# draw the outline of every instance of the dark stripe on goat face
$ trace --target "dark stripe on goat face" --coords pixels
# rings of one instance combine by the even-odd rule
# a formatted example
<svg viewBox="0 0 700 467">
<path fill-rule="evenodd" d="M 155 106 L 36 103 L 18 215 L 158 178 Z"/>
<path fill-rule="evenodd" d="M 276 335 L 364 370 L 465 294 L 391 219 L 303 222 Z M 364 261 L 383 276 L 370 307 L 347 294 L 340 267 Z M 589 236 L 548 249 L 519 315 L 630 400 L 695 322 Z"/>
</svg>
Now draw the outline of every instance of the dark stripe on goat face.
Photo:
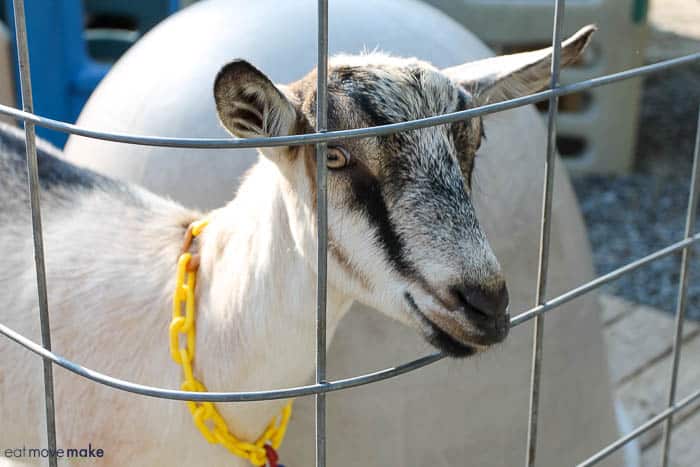
<svg viewBox="0 0 700 467">
<path fill-rule="evenodd" d="M 378 242 L 385 252 L 389 261 L 402 276 L 420 280 L 417 270 L 406 258 L 405 244 L 402 237 L 396 230 L 390 218 L 388 209 L 383 196 L 380 182 L 362 162 L 358 162 L 348 171 L 351 193 L 351 208 L 359 210 L 364 213 L 369 223 L 376 230 Z"/>
<path fill-rule="evenodd" d="M 386 125 L 394 122 L 379 112 L 376 100 L 381 100 L 380 94 L 379 94 L 370 86 L 358 92 L 351 93 L 350 96 L 354 101 L 360 110 L 369 117 L 372 126 Z"/>
<path fill-rule="evenodd" d="M 330 226 L 329 225 L 328 236 L 328 253 L 333 256 L 343 270 L 358 282 L 357 283 L 366 290 L 371 291 L 372 285 L 368 278 L 364 275 L 360 269 L 355 266 L 350 259 L 350 256 L 340 243 L 335 238 Z M 304 165 L 304 172 L 310 187 L 311 204 L 314 213 L 318 210 L 317 190 L 316 172 L 317 164 L 315 146 L 298 146 L 289 148 L 290 152 L 295 153 L 294 158 L 301 157 Z M 330 172 L 329 177 L 334 175 Z M 328 184 L 332 183 L 330 179 Z"/>
<path fill-rule="evenodd" d="M 469 119 L 453 122 L 450 127 L 458 161 L 467 189 L 470 190 L 475 158 L 475 154 L 481 144 L 482 134 L 482 117 L 474 117 Z M 457 94 L 457 106 L 450 111 L 463 111 L 474 107 L 474 102 L 473 97 L 460 87 Z"/>
<path fill-rule="evenodd" d="M 391 107 L 387 101 L 396 98 L 392 94 L 396 93 L 400 94 L 402 90 L 397 88 L 395 92 L 387 93 L 387 90 L 395 86 L 391 81 L 381 78 L 371 70 L 358 67 L 339 67 L 331 71 L 333 80 L 329 83 L 330 91 L 349 96 L 355 108 L 360 110 L 366 117 L 370 126 L 386 125 L 394 122 L 394 120 L 380 111 L 382 107 L 387 108 Z M 348 88 L 346 83 L 350 83 Z"/>
</svg>

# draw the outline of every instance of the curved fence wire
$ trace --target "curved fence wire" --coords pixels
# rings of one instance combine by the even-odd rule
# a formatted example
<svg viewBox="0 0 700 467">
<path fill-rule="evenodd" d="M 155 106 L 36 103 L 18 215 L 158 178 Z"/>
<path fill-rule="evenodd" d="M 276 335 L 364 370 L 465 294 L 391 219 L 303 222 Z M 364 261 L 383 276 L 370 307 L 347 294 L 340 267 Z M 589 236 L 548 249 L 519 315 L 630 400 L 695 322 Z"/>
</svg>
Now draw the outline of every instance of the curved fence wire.
<svg viewBox="0 0 700 467">
<path fill-rule="evenodd" d="M 535 306 L 511 318 L 511 327 L 535 319 L 534 331 L 526 466 L 536 466 L 539 395 L 542 356 L 543 324 L 545 313 L 651 262 L 682 251 L 676 320 L 667 408 L 650 420 L 580 463 L 579 467 L 595 465 L 657 424 L 665 422 L 661 466 L 667 467 L 673 414 L 700 399 L 700 389 L 680 401 L 675 401 L 683 324 L 687 305 L 686 294 L 691 247 L 700 240 L 700 234 L 693 231 L 698 198 L 698 177 L 700 173 L 700 108 L 684 239 L 572 289 L 550 300 L 545 300 L 551 224 L 551 205 L 554 171 L 557 100 L 561 96 L 695 62 L 700 62 L 700 52 L 563 86 L 559 85 L 560 51 L 565 0 L 556 0 L 554 8 L 552 78 L 549 89 L 531 95 L 448 114 L 380 126 L 326 132 L 328 52 L 328 0 L 318 0 L 318 92 L 316 133 L 278 137 L 241 139 L 229 138 L 178 138 L 144 135 L 121 134 L 94 130 L 33 114 L 33 110 L 24 0 L 13 0 L 16 37 L 22 99 L 22 110 L 0 104 L 0 113 L 24 121 L 27 144 L 27 163 L 42 341 L 41 345 L 0 323 L 0 333 L 43 358 L 48 447 L 53 454 L 49 459 L 50 466 L 57 466 L 52 364 L 56 364 L 78 375 L 113 388 L 146 396 L 177 400 L 223 402 L 244 402 L 316 395 L 316 466 L 326 466 L 325 436 L 325 393 L 360 386 L 395 377 L 436 362 L 446 357 L 437 352 L 394 367 L 335 381 L 326 381 L 326 332 L 325 328 L 327 257 L 327 207 L 325 150 L 327 143 L 339 140 L 383 135 L 449 123 L 549 100 L 547 139 L 536 301 Z M 52 352 L 46 286 L 37 168 L 35 125 L 79 136 L 128 144 L 180 148 L 251 148 L 315 144 L 317 148 L 319 189 L 317 194 L 319 243 L 318 250 L 316 383 L 309 385 L 290 388 L 244 392 L 193 392 L 153 387 L 119 379 L 97 372 Z"/>
</svg>

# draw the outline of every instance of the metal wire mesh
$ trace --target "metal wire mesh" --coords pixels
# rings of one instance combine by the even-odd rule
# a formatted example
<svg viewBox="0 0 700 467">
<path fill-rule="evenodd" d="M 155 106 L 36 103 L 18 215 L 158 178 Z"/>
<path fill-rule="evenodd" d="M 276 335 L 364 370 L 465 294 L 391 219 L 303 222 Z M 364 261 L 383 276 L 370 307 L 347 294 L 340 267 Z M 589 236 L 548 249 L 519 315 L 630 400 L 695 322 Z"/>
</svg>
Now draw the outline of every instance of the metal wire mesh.
<svg viewBox="0 0 700 467">
<path fill-rule="evenodd" d="M 545 299 L 549 260 L 549 248 L 551 233 L 551 219 L 556 139 L 556 126 L 558 111 L 558 96 L 550 94 L 549 99 L 546 152 L 540 233 L 538 271 L 537 278 L 536 305 L 541 305 Z M 544 324 L 544 314 L 536 314 L 534 325 L 529 414 L 527 442 L 526 465 L 530 467 L 535 466 L 537 447 L 539 402 L 542 362 L 542 351 Z M 556 0 L 554 7 L 554 23 L 552 37 L 552 46 L 551 77 L 550 88 L 554 90 L 559 86 L 561 44 L 562 40 L 562 21 L 564 13 L 564 1 Z"/>
<path fill-rule="evenodd" d="M 671 374 L 667 408 L 645 423 L 580 463 L 579 467 L 595 465 L 660 422 L 665 422 L 661 464 L 667 467 L 673 414 L 700 399 L 700 389 L 680 401 L 675 401 L 683 324 L 687 302 L 688 267 L 692 246 L 700 240 L 700 233 L 693 232 L 698 196 L 698 177 L 700 173 L 700 110 L 684 239 L 590 281 L 549 300 L 545 299 L 551 223 L 551 207 L 554 173 L 557 100 L 560 96 L 656 72 L 700 60 L 700 52 L 694 54 L 559 87 L 560 49 L 565 0 L 556 0 L 554 8 L 552 76 L 550 89 L 524 97 L 443 115 L 375 127 L 327 132 L 328 14 L 328 0 L 318 0 L 318 43 L 317 120 L 316 133 L 281 137 L 240 139 L 170 138 L 102 132 L 35 115 L 33 111 L 24 0 L 13 0 L 15 26 L 22 98 L 22 110 L 0 105 L 0 113 L 25 121 L 27 163 L 42 341 L 40 345 L 0 323 L 0 333 L 43 358 L 47 436 L 49 448 L 55 454 L 56 440 L 52 366 L 56 364 L 88 379 L 121 390 L 147 396 L 177 400 L 224 402 L 258 401 L 312 395 L 316 397 L 316 466 L 326 466 L 326 393 L 372 383 L 397 376 L 441 360 L 445 356 L 438 352 L 395 367 L 340 380 L 326 381 L 327 178 L 325 156 L 328 141 L 382 135 L 454 122 L 547 100 L 549 104 L 547 139 L 536 302 L 534 307 L 512 318 L 511 325 L 515 327 L 535 318 L 526 465 L 530 467 L 536 465 L 539 393 L 541 372 L 544 314 L 629 272 L 668 255 L 682 252 Z M 81 136 L 131 144 L 183 148 L 243 148 L 316 144 L 318 163 L 318 251 L 316 384 L 277 390 L 199 393 L 146 386 L 105 375 L 66 359 L 51 351 L 49 321 L 38 184 L 35 125 Z M 49 465 L 56 466 L 57 457 L 49 456 Z"/>
</svg>

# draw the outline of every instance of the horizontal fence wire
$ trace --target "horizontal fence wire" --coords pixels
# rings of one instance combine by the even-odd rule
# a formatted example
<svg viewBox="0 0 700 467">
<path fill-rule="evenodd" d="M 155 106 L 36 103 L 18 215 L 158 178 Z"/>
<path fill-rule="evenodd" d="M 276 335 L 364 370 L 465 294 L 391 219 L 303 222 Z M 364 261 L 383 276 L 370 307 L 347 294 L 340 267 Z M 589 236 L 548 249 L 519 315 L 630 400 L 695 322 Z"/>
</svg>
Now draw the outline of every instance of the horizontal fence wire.
<svg viewBox="0 0 700 467">
<path fill-rule="evenodd" d="M 384 135 L 456 122 L 475 117 L 511 109 L 547 100 L 552 95 L 559 96 L 571 94 L 636 77 L 640 77 L 678 66 L 700 61 L 700 52 L 594 78 L 521 97 L 457 112 L 403 122 L 362 128 L 285 136 L 240 139 L 232 138 L 189 138 L 136 135 L 93 130 L 20 110 L 10 106 L 0 105 L 0 115 L 5 115 L 43 127 L 65 133 L 96 139 L 136 145 L 178 148 L 220 149 L 228 148 L 232 149 L 255 148 L 282 146 L 293 146 L 338 141 L 348 139 Z"/>
<path fill-rule="evenodd" d="M 700 240 L 700 234 L 696 234 L 691 237 L 674 243 L 664 248 L 657 250 L 653 253 L 641 258 L 600 276 L 584 284 L 547 301 L 543 304 L 535 307 L 514 317 L 511 321 L 511 326 L 517 326 L 533 318 L 538 314 L 548 312 L 589 292 L 617 279 L 622 276 L 652 262 L 685 249 Z"/>
<path fill-rule="evenodd" d="M 183 138 L 122 134 L 86 129 L 73 124 L 36 115 L 25 103 L 24 111 L 0 104 L 0 113 L 25 122 L 26 127 L 31 129 L 36 125 L 62 132 L 90 138 L 129 144 L 178 148 L 235 149 L 318 144 L 322 154 L 326 143 L 345 139 L 378 136 L 450 123 L 519 107 L 550 99 L 550 103 L 560 96 L 658 72 L 673 67 L 700 61 L 700 53 L 696 53 L 563 86 L 551 88 L 531 95 L 448 114 L 385 125 L 347 130 L 327 131 L 320 124 L 315 133 L 277 137 L 241 139 L 225 138 Z M 238 402 L 278 399 L 325 393 L 359 386 L 398 376 L 436 362 L 446 357 L 441 353 L 437 352 L 398 366 L 354 377 L 327 382 L 318 376 L 325 376 L 325 353 L 322 358 L 323 369 L 317 376 L 317 384 L 284 389 L 247 392 L 219 392 L 199 393 L 146 386 L 111 377 L 80 365 L 52 352 L 49 345 L 42 346 L 0 323 L 0 333 L 44 359 L 86 378 L 113 388 L 146 396 L 183 401 Z M 700 240 L 700 234 L 694 234 L 655 252 L 590 281 L 550 300 L 542 302 L 512 319 L 511 326 L 515 327 L 524 323 L 651 262 L 680 251 L 687 252 L 690 247 Z M 593 465 L 602 460 L 630 441 L 700 398 L 699 390 L 677 403 L 673 403 L 665 410 L 627 435 L 614 442 L 578 466 L 583 467 Z M 319 12 L 319 40 L 324 33 L 320 15 L 327 14 L 327 1 L 319 0 L 319 7 L 325 10 Z M 23 25 L 23 0 L 14 0 L 21 12 L 15 7 L 15 21 L 21 20 Z M 18 28 L 18 44 L 26 43 L 26 30 Z M 327 57 L 327 50 L 323 53 L 319 42 L 319 66 Z M 38 225 L 33 225 L 33 235 L 41 237 L 40 218 Z M 34 140 L 30 130 L 27 134 L 28 152 Z M 557 44 L 557 19 L 552 41 Z M 30 186 L 30 195 L 37 195 L 37 188 Z M 47 425 L 54 418 L 47 409 Z M 44 267 L 42 260 L 37 259 L 37 270 Z M 317 457 L 321 449 L 320 440 L 317 435 Z M 325 443 L 322 454 L 321 466 L 325 461 Z M 31 80 L 27 62 L 26 80 Z M 320 336 L 322 323 L 316 328 Z M 319 92 L 323 88 L 319 77 Z M 550 125 L 554 122 L 550 112 Z M 325 403 L 322 409 L 325 419 Z M 559 68 L 553 64 L 554 72 Z"/>
<path fill-rule="evenodd" d="M 118 389 L 146 396 L 185 401 L 238 402 L 269 400 L 305 396 L 325 392 L 332 392 L 364 385 L 394 377 L 423 367 L 445 358 L 442 353 L 436 352 L 397 366 L 358 376 L 316 384 L 282 389 L 245 392 L 193 392 L 160 388 L 138 384 L 112 377 L 80 365 L 44 348 L 40 345 L 0 323 L 0 333 L 42 357 L 48 358 L 58 365 L 72 372 L 102 384 Z M 515 327 L 534 318 L 536 314 L 548 312 L 634 270 L 659 259 L 682 250 L 700 241 L 700 232 L 688 239 L 684 239 L 588 282 L 527 311 L 511 319 L 511 326 Z"/>
<path fill-rule="evenodd" d="M 596 453 L 585 461 L 577 465 L 577 467 L 588 467 L 596 464 L 602 461 L 608 457 L 628 443 L 635 439 L 681 410 L 693 403 L 700 400 L 700 388 L 679 402 L 672 405 L 635 429 L 626 435 L 620 438 Z"/>
</svg>

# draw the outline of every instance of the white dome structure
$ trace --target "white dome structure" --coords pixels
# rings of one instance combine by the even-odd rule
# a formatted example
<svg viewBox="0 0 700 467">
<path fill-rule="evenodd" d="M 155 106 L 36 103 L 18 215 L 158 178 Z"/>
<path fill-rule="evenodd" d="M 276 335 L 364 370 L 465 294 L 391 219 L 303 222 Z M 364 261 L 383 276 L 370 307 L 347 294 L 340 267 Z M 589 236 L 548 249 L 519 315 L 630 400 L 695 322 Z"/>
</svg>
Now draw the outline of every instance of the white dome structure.
<svg viewBox="0 0 700 467">
<path fill-rule="evenodd" d="M 328 465 L 335 467 L 368 466 L 438 467 L 449 466 L 509 466 L 525 464 L 532 337 L 532 322 L 515 328 L 502 347 L 469 360 L 446 360 L 395 379 L 328 395 Z M 220 67 L 234 58 L 246 58 L 280 84 L 297 80 L 316 65 L 316 2 L 312 0 L 210 0 L 197 3 L 165 21 L 140 40 L 114 67 L 88 101 L 77 124 L 87 128 L 145 135 L 188 137 L 226 137 L 217 120 L 212 93 L 213 79 Z M 576 464 L 617 437 L 617 433 L 597 301 L 589 294 L 550 313 L 546 316 L 540 416 L 538 467 L 559 467 Z M 504 269 L 511 296 L 511 311 L 514 315 L 534 306 L 545 138 L 544 123 L 533 108 L 521 108 L 484 118 L 487 138 L 477 158 L 474 195 L 479 218 Z M 68 160 L 117 178 L 134 182 L 193 207 L 212 209 L 232 199 L 240 176 L 256 157 L 253 150 L 201 150 L 141 147 L 71 136 L 65 151 Z M 443 68 L 490 55 L 488 48 L 456 22 L 426 4 L 411 0 L 364 1 L 336 0 L 330 1 L 330 51 L 354 53 L 376 48 L 403 56 L 416 56 Z M 400 364 L 432 351 L 416 332 L 357 305 L 341 323 L 328 355 L 329 378 L 337 379 Z M 548 292 L 551 297 L 592 278 L 592 268 L 587 238 L 575 197 L 561 164 L 557 164 Z M 280 458 L 289 466 L 314 465 L 313 398 L 299 399 Z M 621 465 L 615 456 L 605 465 Z M 190 442 L 204 442 L 194 432 Z"/>
</svg>

